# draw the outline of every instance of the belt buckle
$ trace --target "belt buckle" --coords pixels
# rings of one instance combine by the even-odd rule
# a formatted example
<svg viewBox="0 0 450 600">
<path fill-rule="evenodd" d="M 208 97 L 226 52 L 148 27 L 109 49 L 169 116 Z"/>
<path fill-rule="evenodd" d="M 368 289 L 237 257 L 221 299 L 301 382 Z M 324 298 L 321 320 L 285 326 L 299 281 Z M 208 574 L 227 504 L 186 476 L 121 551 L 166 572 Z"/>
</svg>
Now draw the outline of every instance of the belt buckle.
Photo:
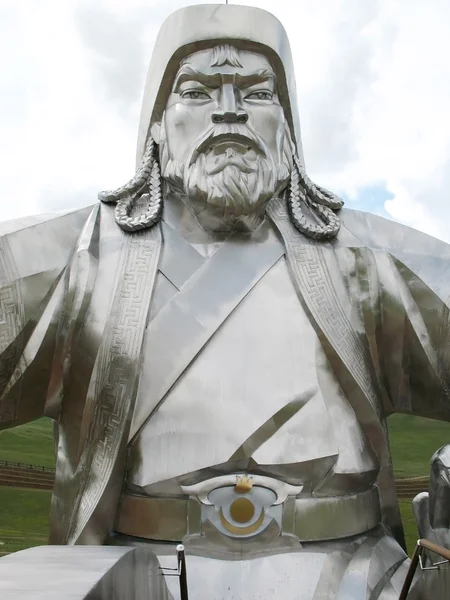
<svg viewBox="0 0 450 600">
<path fill-rule="evenodd" d="M 270 477 L 240 473 L 213 478 L 191 486 L 183 486 L 183 493 L 187 494 L 192 499 L 196 499 L 200 505 L 200 535 L 205 536 L 210 528 L 231 539 L 249 540 L 266 532 L 270 529 L 275 537 L 280 536 L 284 533 L 283 521 L 287 521 L 284 514 L 289 498 L 294 504 L 296 496 L 302 491 L 303 486 L 294 486 Z"/>
</svg>

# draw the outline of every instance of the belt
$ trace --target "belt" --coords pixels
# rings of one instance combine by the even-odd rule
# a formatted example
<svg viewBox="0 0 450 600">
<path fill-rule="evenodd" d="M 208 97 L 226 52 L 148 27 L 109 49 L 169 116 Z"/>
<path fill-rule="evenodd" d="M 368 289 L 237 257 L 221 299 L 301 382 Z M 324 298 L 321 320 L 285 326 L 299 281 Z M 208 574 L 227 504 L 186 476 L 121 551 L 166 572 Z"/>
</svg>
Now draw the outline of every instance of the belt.
<svg viewBox="0 0 450 600">
<path fill-rule="evenodd" d="M 367 490 L 346 495 L 325 497 L 297 496 L 302 486 L 296 488 L 270 478 L 258 476 L 235 475 L 222 477 L 191 487 L 190 494 L 183 497 L 141 496 L 126 493 L 122 495 L 115 531 L 122 534 L 156 541 L 181 542 L 192 536 L 201 536 L 210 527 L 230 538 L 238 539 L 253 538 L 266 529 L 275 521 L 278 525 L 278 535 L 295 536 L 299 542 L 306 542 L 332 540 L 364 533 L 380 524 L 381 519 L 378 489 L 374 486 Z"/>
</svg>

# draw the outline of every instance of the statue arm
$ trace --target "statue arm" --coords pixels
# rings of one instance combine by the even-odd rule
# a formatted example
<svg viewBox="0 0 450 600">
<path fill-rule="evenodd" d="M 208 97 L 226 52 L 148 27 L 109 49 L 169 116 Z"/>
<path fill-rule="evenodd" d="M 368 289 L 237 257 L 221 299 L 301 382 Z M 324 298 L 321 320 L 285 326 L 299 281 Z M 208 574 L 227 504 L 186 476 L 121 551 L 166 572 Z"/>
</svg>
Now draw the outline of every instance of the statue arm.
<svg viewBox="0 0 450 600">
<path fill-rule="evenodd" d="M 60 216 L 51 215 L 20 220 L 6 224 L 1 224 L 5 233 L 0 236 L 0 431 L 38 418 L 44 414 L 51 416 L 51 399 L 57 392 L 58 378 L 52 368 L 55 349 L 57 328 L 63 306 L 65 281 L 64 274 L 72 249 L 89 212 L 85 209 Z"/>
<path fill-rule="evenodd" d="M 404 386 L 397 399 L 397 412 L 409 412 L 416 415 L 442 420 L 450 421 L 450 262 L 447 245 L 443 244 L 440 252 L 426 261 L 426 269 L 423 264 L 415 268 L 401 260 L 394 261 L 398 276 L 398 285 L 404 317 L 404 328 L 402 358 Z M 427 492 L 420 493 L 413 501 L 413 509 L 420 538 L 426 539 L 446 548 L 450 548 L 450 443 L 437 450 L 431 459 L 430 479 Z"/>
<path fill-rule="evenodd" d="M 341 215 L 343 221 L 342 234 L 358 258 L 356 271 L 360 280 L 360 312 L 363 316 L 367 342 L 383 397 L 384 412 L 388 415 L 396 412 L 413 414 L 443 420 L 450 420 L 450 244 L 396 222 L 363 212 L 343 209 Z"/>
<path fill-rule="evenodd" d="M 429 255 L 405 253 L 400 257 L 390 253 L 388 260 L 391 266 L 379 264 L 381 311 L 381 336 L 378 347 L 383 366 L 381 372 L 390 401 L 387 412 L 406 413 L 450 422 L 450 249 L 448 245 L 433 239 Z M 450 549 L 450 443 L 435 452 L 431 460 L 431 473 L 428 492 L 422 492 L 413 500 L 413 507 L 420 537 Z"/>
<path fill-rule="evenodd" d="M 3 311 L 1 318 L 4 331 L 9 338 L 0 355 L 0 430 L 22 424 L 38 418 L 44 414 L 46 401 L 50 386 L 58 318 L 61 310 L 64 280 L 62 271 L 56 275 L 44 297 L 34 305 L 33 312 L 24 319 L 20 296 L 21 281 L 15 282 L 14 289 L 3 287 L 0 293 L 8 291 L 10 297 L 15 297 L 14 311 Z"/>
<path fill-rule="evenodd" d="M 388 414 L 395 412 L 412 414 L 450 422 L 450 290 L 446 289 L 450 267 L 450 260 L 433 261 L 432 266 L 428 274 L 421 264 L 421 269 L 413 269 L 413 265 L 403 257 L 403 261 L 391 254 L 388 259 L 390 263 L 390 270 L 385 263 L 381 271 L 389 275 L 381 278 L 381 335 L 378 345 L 378 351 L 382 366 L 381 371 L 390 405 L 386 407 Z"/>
</svg>

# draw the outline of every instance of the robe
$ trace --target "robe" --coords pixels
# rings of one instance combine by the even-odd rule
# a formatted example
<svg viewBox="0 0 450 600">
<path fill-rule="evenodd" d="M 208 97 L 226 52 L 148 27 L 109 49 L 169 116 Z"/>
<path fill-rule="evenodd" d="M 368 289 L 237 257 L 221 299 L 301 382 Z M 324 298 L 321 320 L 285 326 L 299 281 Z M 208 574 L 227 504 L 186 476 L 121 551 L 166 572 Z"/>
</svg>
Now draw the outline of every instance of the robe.
<svg viewBox="0 0 450 600">
<path fill-rule="evenodd" d="M 1 238 L 0 269 L 0 349 L 1 353 L 0 428 L 8 428 L 47 414 L 57 422 L 58 457 L 51 521 L 51 543 L 103 543 L 114 527 L 118 504 L 127 468 L 127 459 L 138 439 L 133 429 L 143 365 L 147 326 L 151 326 L 151 305 L 157 297 L 157 283 L 171 259 L 164 250 L 164 225 L 132 235 L 121 231 L 114 221 L 112 207 L 99 205 L 60 216 L 8 225 Z M 357 211 L 341 210 L 342 228 L 336 240 L 324 243 L 307 239 L 293 228 L 283 200 L 274 199 L 266 212 L 284 249 L 285 265 L 272 286 L 290 286 L 290 301 L 298 301 L 301 317 L 310 323 L 306 329 L 319 350 L 322 374 L 328 372 L 345 403 L 331 410 L 355 415 L 352 426 L 344 418 L 339 426 L 350 427 L 363 448 L 367 463 L 356 475 L 376 476 L 384 523 L 401 542 L 401 530 L 385 421 L 391 413 L 400 412 L 447 420 L 450 414 L 449 389 L 449 245 L 394 222 Z M 339 490 L 351 473 L 337 469 L 328 480 L 329 490 Z M 261 462 L 269 465 L 278 447 L 260 447 Z M 294 343 L 291 358 L 298 358 L 298 374 L 307 363 Z M 236 441 L 252 432 L 255 422 L 250 429 L 236 427 Z M 246 307 L 239 301 L 229 323 Z M 334 454 L 343 461 L 344 451 L 338 448 Z M 298 418 L 308 417 L 306 406 L 298 414 Z M 128 468 L 129 482 L 133 486 L 133 468 Z M 325 402 L 325 398 L 308 403 L 315 406 Z M 161 405 L 161 411 L 169 411 L 170 402 Z M 260 289 L 255 285 L 245 301 Z M 299 380 L 292 362 L 290 369 Z"/>
</svg>

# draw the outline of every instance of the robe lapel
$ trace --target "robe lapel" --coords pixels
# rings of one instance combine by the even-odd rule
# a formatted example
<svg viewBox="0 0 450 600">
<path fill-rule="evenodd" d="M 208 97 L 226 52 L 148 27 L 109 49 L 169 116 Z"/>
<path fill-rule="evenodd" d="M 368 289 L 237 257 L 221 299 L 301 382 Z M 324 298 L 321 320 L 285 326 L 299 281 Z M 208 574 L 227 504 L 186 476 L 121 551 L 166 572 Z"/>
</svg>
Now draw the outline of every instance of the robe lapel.
<svg viewBox="0 0 450 600">
<path fill-rule="evenodd" d="M 232 236 L 181 285 L 180 291 L 171 298 L 150 323 L 147 330 L 144 354 L 151 358 L 142 375 L 140 385 L 142 392 L 134 413 L 130 434 L 130 440 L 136 435 L 151 415 L 164 400 L 169 392 L 195 358 L 229 316 L 258 282 L 284 254 L 284 247 L 278 240 L 261 242 L 242 240 L 241 236 Z"/>
<path fill-rule="evenodd" d="M 84 428 L 87 432 L 74 478 L 79 491 L 66 530 L 64 543 L 102 543 L 111 530 L 121 489 L 124 465 L 120 463 L 124 454 L 136 393 L 141 361 L 142 344 L 150 307 L 161 246 L 161 235 L 159 227 L 132 234 L 123 233 L 116 225 L 120 249 L 112 289 L 104 289 L 104 297 L 110 299 L 106 322 L 94 366 L 86 400 Z M 94 511 L 103 514 L 90 526 Z M 90 309 L 101 312 L 106 310 L 103 304 Z M 111 219 L 111 211 L 105 212 L 105 218 Z M 104 320 L 103 315 L 98 320 Z"/>
</svg>

